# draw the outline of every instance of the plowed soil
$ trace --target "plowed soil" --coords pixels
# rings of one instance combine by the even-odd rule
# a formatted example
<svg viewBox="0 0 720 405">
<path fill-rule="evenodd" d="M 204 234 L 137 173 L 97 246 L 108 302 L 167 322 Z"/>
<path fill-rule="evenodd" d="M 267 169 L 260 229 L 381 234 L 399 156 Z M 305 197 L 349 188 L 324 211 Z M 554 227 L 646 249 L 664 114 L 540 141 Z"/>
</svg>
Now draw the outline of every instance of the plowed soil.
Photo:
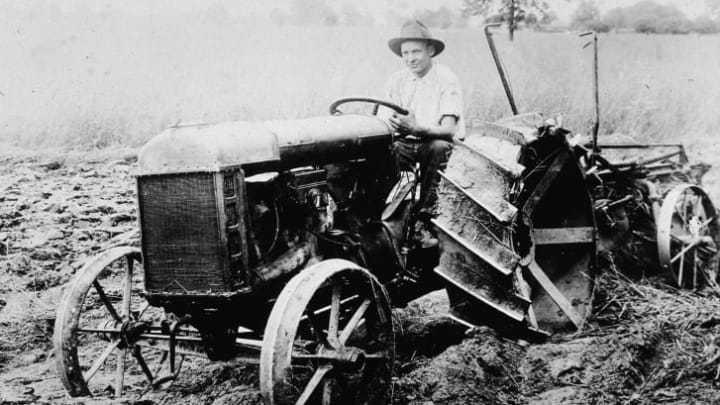
<svg viewBox="0 0 720 405">
<path fill-rule="evenodd" d="M 720 403 L 718 380 L 720 373 L 720 298 L 712 291 L 684 292 L 665 286 L 660 279 L 629 281 L 610 265 L 600 277 L 593 314 L 581 333 L 556 335 L 542 345 L 506 339 L 488 328 L 467 330 L 446 318 L 447 300 L 442 289 L 395 311 L 397 354 L 394 382 L 394 404 L 656 404 Z M 212 362 L 201 358 L 186 362 L 178 380 L 161 390 L 150 389 L 138 372 L 129 378 L 130 387 L 122 398 L 114 398 L 110 392 L 91 398 L 68 398 L 56 374 L 51 343 L 56 306 L 66 284 L 86 259 L 111 246 L 138 244 L 133 173 L 136 161 L 134 150 L 106 152 L 89 156 L 32 153 L 5 149 L 9 152 L 0 155 L 0 404 L 59 403 L 86 403 L 201 404 L 260 403 L 256 366 L 235 362 Z"/>
</svg>

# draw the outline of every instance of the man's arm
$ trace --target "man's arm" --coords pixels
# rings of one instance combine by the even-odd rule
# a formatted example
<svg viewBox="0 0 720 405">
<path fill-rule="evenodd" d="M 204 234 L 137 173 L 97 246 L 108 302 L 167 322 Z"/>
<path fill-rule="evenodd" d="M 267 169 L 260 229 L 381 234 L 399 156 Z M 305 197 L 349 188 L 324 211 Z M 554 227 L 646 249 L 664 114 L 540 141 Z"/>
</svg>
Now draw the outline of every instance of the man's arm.
<svg viewBox="0 0 720 405">
<path fill-rule="evenodd" d="M 457 117 L 453 115 L 443 115 L 438 125 L 420 126 L 412 112 L 408 115 L 402 115 L 395 113 L 389 119 L 391 126 L 397 131 L 405 135 L 413 135 L 423 139 L 439 139 L 451 142 L 456 131 Z"/>
</svg>

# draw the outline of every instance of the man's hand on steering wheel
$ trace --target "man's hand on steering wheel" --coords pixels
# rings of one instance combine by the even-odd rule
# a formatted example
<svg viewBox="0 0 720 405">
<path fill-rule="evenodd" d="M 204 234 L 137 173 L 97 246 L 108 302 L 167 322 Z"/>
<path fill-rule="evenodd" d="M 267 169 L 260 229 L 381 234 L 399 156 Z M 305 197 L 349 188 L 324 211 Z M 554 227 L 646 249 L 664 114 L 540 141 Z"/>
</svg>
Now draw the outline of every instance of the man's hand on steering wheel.
<svg viewBox="0 0 720 405">
<path fill-rule="evenodd" d="M 393 113 L 389 118 L 389 122 L 392 128 L 396 131 L 401 135 L 404 136 L 416 134 L 419 132 L 420 128 L 414 114 L 411 110 L 408 114 L 404 114 Z"/>
</svg>

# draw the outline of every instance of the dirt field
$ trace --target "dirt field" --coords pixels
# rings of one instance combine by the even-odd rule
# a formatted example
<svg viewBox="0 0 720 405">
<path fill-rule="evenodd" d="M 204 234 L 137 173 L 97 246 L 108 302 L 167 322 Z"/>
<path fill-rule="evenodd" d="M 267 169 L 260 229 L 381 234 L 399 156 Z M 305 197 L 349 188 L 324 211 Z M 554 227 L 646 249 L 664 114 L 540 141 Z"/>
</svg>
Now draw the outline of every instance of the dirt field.
<svg viewBox="0 0 720 405">
<path fill-rule="evenodd" d="M 485 328 L 468 332 L 444 317 L 448 305 L 443 291 L 433 293 L 395 312 L 397 355 L 395 369 L 393 404 L 486 404 L 667 403 L 720 403 L 717 385 L 720 372 L 720 299 L 716 294 L 679 292 L 661 284 L 658 280 L 630 282 L 608 269 L 600 279 L 593 315 L 582 334 L 558 335 L 542 345 L 508 340 Z M 178 380 L 165 390 L 149 390 L 138 372 L 128 378 L 132 386 L 120 400 L 109 394 L 92 399 L 69 399 L 55 373 L 51 347 L 52 327 L 58 300 L 66 283 L 84 259 L 105 248 L 116 245 L 137 243 L 136 219 L 132 173 L 135 166 L 134 150 L 107 151 L 90 156 L 46 154 L 9 149 L 0 161 L 0 220 L 2 224 L 0 262 L 0 403 L 78 403 L 101 404 L 124 402 L 149 404 L 176 403 L 196 404 L 259 403 L 257 366 L 197 359 L 186 364 Z"/>
<path fill-rule="evenodd" d="M 323 114 L 332 99 L 353 95 L 379 96 L 386 76 L 401 66 L 384 45 L 396 28 L 258 27 L 180 17 L 131 17 L 111 19 L 100 16 L 27 16 L 0 14 L 0 23 L 9 29 L 0 31 L 0 155 L 0 404 L 61 403 L 217 404 L 260 403 L 256 366 L 198 359 L 186 364 L 178 380 L 164 390 L 150 391 L 139 373 L 130 376 L 131 387 L 125 397 L 68 398 L 55 372 L 51 339 L 56 306 L 66 283 L 88 257 L 111 246 L 137 243 L 134 182 L 135 149 L 116 149 L 138 146 L 162 129 L 177 122 L 284 119 Z M 441 290 L 395 311 L 397 350 L 393 404 L 720 404 L 720 298 L 714 294 L 679 292 L 654 279 L 631 282 L 608 268 L 599 281 L 593 315 L 581 334 L 557 335 L 542 345 L 508 340 L 485 328 L 468 332 L 446 319 L 447 299 Z M 600 40 L 601 136 L 618 133 L 631 141 L 685 141 L 692 161 L 704 161 L 713 165 L 704 182 L 714 202 L 720 202 L 719 103 L 720 36 L 602 35 Z M 520 32 L 513 44 L 497 36 L 522 111 L 563 112 L 568 128 L 588 134 L 591 112 L 589 52 L 575 34 L 541 34 Z M 480 30 L 449 30 L 435 32 L 449 44 L 440 61 L 456 70 L 464 85 L 468 118 L 497 119 L 509 111 Z M 73 148 L 94 151 L 88 154 L 68 153 Z"/>
</svg>

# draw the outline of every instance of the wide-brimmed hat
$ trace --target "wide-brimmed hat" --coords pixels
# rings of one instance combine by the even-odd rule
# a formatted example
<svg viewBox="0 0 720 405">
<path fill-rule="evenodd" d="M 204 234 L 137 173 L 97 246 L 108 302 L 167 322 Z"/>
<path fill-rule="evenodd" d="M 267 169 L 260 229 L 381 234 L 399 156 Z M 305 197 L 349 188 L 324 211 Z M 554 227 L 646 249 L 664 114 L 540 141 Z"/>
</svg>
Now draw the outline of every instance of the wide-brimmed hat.
<svg viewBox="0 0 720 405">
<path fill-rule="evenodd" d="M 445 44 L 441 41 L 433 38 L 428 28 L 419 21 L 415 20 L 406 22 L 401 28 L 400 37 L 389 40 L 388 45 L 392 52 L 401 57 L 401 44 L 406 41 L 413 40 L 426 41 L 433 45 L 436 53 L 432 56 L 438 56 L 445 48 Z"/>
</svg>

